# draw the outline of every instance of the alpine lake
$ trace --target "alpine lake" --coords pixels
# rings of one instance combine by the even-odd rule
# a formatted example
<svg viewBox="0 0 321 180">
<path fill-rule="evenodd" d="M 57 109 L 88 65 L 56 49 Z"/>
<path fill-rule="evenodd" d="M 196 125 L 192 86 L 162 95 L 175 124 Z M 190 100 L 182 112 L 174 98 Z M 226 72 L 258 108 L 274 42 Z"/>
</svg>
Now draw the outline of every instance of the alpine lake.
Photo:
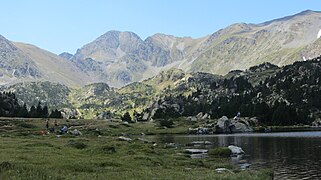
<svg viewBox="0 0 321 180">
<path fill-rule="evenodd" d="M 211 145 L 199 145 L 200 148 L 205 148 L 209 149 L 219 147 L 226 147 L 230 145 L 235 145 L 241 147 L 245 152 L 245 154 L 231 157 L 230 161 L 234 164 L 244 168 L 255 169 L 267 168 L 272 169 L 274 179 L 321 179 L 320 166 L 321 168 L 321 132 L 317 131 L 310 131 L 308 132 L 300 132 L 256 133 L 239 134 L 217 135 L 166 135 L 154 136 L 148 137 L 154 141 L 165 142 L 167 143 L 172 142 L 178 144 L 187 144 L 191 142 L 211 142 Z"/>
</svg>

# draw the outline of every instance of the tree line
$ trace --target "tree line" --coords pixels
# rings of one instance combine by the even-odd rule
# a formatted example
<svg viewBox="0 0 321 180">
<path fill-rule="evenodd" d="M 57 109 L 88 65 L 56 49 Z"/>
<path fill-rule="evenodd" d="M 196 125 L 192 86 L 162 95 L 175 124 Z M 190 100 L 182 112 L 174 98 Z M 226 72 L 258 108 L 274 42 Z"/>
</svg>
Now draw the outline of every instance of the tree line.
<svg viewBox="0 0 321 180">
<path fill-rule="evenodd" d="M 34 118 L 62 118 L 61 113 L 57 110 L 52 110 L 49 114 L 48 106 L 44 105 L 43 106 L 39 101 L 37 106 L 32 105 L 29 110 L 26 104 L 20 105 L 19 104 L 15 94 L 11 92 L 0 92 L 0 116 L 3 117 L 13 117 Z"/>
</svg>

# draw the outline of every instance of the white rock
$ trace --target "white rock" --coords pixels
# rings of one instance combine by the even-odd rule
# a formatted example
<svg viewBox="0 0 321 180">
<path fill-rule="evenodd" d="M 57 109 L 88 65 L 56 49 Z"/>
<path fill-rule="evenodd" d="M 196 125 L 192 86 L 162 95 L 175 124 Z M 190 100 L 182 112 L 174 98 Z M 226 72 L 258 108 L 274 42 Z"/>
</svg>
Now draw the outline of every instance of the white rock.
<svg viewBox="0 0 321 180">
<path fill-rule="evenodd" d="M 231 150 L 232 154 L 244 154 L 245 153 L 241 147 L 233 146 L 235 145 L 231 145 L 227 147 Z"/>
<path fill-rule="evenodd" d="M 201 154 L 208 153 L 208 150 L 204 149 L 185 149 L 186 154 L 187 153 L 194 154 Z"/>
<path fill-rule="evenodd" d="M 317 38 L 320 38 L 321 36 L 321 28 L 318 33 Z"/>
<path fill-rule="evenodd" d="M 133 139 L 129 138 L 123 136 L 118 137 L 119 140 L 126 141 L 133 141 L 131 140 Z"/>
</svg>

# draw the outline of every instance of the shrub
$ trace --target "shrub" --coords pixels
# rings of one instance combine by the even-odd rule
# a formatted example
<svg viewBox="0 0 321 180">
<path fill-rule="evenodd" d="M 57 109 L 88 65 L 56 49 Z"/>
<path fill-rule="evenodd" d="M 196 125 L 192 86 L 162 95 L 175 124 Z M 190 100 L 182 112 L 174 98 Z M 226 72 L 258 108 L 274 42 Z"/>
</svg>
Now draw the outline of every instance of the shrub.
<svg viewBox="0 0 321 180">
<path fill-rule="evenodd" d="M 83 149 L 87 147 L 87 145 L 81 142 L 76 141 L 72 140 L 70 140 L 69 142 L 68 140 L 67 146 L 68 146 L 78 149 Z"/>
<path fill-rule="evenodd" d="M 213 149 L 209 150 L 209 155 L 215 156 L 218 157 L 230 157 L 231 154 L 231 150 L 229 148 L 225 147 L 220 147 Z"/>
<path fill-rule="evenodd" d="M 122 121 L 131 122 L 132 122 L 131 116 L 130 116 L 129 112 L 126 112 L 121 118 Z"/>
<path fill-rule="evenodd" d="M 167 127 L 168 128 L 172 127 L 174 123 L 173 124 L 173 120 L 167 119 L 163 119 L 159 121 L 160 126 Z"/>
</svg>

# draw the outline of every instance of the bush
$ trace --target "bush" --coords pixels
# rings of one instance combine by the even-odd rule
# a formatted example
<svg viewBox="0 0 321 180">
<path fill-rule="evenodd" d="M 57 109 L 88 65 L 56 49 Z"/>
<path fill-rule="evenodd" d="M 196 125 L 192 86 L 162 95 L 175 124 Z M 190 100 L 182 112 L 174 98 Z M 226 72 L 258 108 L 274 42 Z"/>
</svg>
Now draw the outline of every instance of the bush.
<svg viewBox="0 0 321 180">
<path fill-rule="evenodd" d="M 68 141 L 67 147 L 68 146 L 78 149 L 83 149 L 87 147 L 87 145 L 81 142 L 76 141 L 72 140 Z"/>
<path fill-rule="evenodd" d="M 126 112 L 121 118 L 122 121 L 125 121 L 130 123 L 131 122 L 132 122 L 131 116 L 130 116 L 129 112 Z"/>
<path fill-rule="evenodd" d="M 209 155 L 215 156 L 218 157 L 230 157 L 231 153 L 232 153 L 230 149 L 226 147 L 220 147 L 218 148 L 217 148 L 209 150 Z"/>
<path fill-rule="evenodd" d="M 14 167 L 14 165 L 9 162 L 5 161 L 1 163 L 0 164 L 0 172 L 11 169 L 15 168 Z"/>
<path fill-rule="evenodd" d="M 174 124 L 172 120 L 168 119 L 164 119 L 159 121 L 160 125 L 161 126 L 169 128 L 173 126 L 173 124 Z"/>
<path fill-rule="evenodd" d="M 107 154 L 117 153 L 116 152 L 116 148 L 113 146 L 103 146 L 101 149 L 101 151 Z"/>
</svg>

